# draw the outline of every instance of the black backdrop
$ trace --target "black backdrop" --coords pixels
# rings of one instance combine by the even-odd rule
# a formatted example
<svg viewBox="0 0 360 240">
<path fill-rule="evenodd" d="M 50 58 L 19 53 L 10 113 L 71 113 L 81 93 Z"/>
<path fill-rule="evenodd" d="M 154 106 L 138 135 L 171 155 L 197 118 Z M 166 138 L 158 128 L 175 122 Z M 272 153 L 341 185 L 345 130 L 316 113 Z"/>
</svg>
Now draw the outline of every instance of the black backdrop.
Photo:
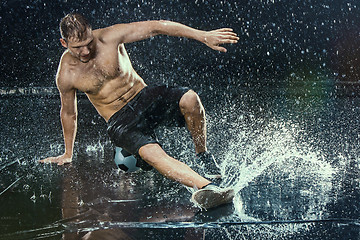
<svg viewBox="0 0 360 240">
<path fill-rule="evenodd" d="M 58 22 L 67 12 L 76 11 L 86 14 L 95 29 L 117 23 L 154 19 L 165 19 L 177 21 L 193 27 L 208 30 L 223 27 L 232 27 L 241 38 L 238 44 L 229 46 L 226 54 L 218 53 L 195 41 L 157 36 L 153 39 L 127 45 L 134 67 L 148 83 L 171 83 L 192 86 L 199 89 L 203 84 L 217 87 L 225 84 L 237 87 L 244 84 L 256 86 L 262 86 L 270 84 L 282 84 L 296 74 L 303 77 L 310 72 L 315 78 L 320 74 L 346 81 L 358 81 L 359 77 L 358 50 L 360 6 L 356 1 L 282 1 L 278 0 L 222 1 L 202 1 L 198 0 L 186 1 L 159 1 L 77 0 L 35 0 L 31 1 L 19 0 L 3 0 L 0 4 L 1 11 L 0 22 L 1 41 L 0 48 L 0 87 L 21 87 L 54 86 L 54 78 L 58 62 L 63 50 L 59 42 Z"/>
</svg>

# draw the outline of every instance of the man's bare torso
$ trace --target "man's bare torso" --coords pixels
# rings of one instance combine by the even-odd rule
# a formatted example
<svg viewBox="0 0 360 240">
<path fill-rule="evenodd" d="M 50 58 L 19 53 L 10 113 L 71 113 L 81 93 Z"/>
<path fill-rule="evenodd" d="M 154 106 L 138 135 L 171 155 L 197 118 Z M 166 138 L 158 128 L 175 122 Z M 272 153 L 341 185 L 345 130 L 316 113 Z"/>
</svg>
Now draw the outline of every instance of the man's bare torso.
<svg viewBox="0 0 360 240">
<path fill-rule="evenodd" d="M 110 117 L 124 106 L 143 89 L 146 85 L 141 77 L 137 74 L 133 68 L 125 48 L 123 44 L 115 45 L 105 43 L 97 36 L 96 29 L 94 33 L 95 50 L 91 59 L 85 63 L 80 61 L 74 57 L 69 52 L 65 52 L 61 60 L 60 71 L 66 71 L 71 80 L 72 87 L 85 93 L 100 115 L 107 121 Z"/>
</svg>

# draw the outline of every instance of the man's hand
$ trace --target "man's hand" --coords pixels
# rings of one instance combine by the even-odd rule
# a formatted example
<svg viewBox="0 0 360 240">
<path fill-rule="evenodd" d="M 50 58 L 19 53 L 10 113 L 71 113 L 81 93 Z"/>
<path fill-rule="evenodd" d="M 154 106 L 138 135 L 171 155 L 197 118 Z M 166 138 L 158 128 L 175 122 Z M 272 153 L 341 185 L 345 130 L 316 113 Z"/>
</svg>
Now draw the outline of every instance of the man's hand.
<svg viewBox="0 0 360 240">
<path fill-rule="evenodd" d="M 206 32 L 205 33 L 204 43 L 209 47 L 215 50 L 223 52 L 227 52 L 226 48 L 219 46 L 223 44 L 237 43 L 239 39 L 239 38 L 236 33 L 235 34 L 231 28 L 221 28 L 223 29 L 219 29 Z"/>
<path fill-rule="evenodd" d="M 44 163 L 56 163 L 58 165 L 63 165 L 69 163 L 73 162 L 72 161 L 72 157 L 65 156 L 65 155 L 66 154 L 55 157 L 51 157 L 41 160 L 40 160 L 37 162 Z"/>
</svg>

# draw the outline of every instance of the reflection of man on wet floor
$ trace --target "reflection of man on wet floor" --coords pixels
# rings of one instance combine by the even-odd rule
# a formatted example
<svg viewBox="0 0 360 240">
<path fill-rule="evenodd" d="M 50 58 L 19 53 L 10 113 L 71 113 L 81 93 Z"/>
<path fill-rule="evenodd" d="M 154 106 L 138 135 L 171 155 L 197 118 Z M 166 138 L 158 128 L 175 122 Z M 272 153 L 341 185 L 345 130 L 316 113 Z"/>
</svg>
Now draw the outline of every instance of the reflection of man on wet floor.
<svg viewBox="0 0 360 240">
<path fill-rule="evenodd" d="M 154 128 L 159 124 L 167 124 L 171 122 L 177 125 L 186 124 L 192 136 L 195 146 L 195 150 L 198 156 L 197 160 L 208 161 L 213 157 L 207 152 L 206 143 L 206 124 L 204 109 L 198 95 L 193 91 L 186 88 L 175 88 L 163 86 L 157 87 L 147 86 L 142 78 L 135 72 L 123 44 L 142 40 L 160 34 L 195 39 L 215 50 L 226 52 L 219 44 L 236 43 L 239 37 L 230 29 L 226 28 L 210 31 L 203 31 L 194 29 L 181 24 L 169 21 L 148 21 L 125 24 L 118 24 L 102 29 L 93 30 L 84 17 L 78 14 L 67 14 L 60 23 L 61 43 L 67 49 L 62 56 L 57 73 L 56 82 L 61 98 L 61 117 L 65 146 L 65 153 L 60 156 L 47 158 L 39 162 L 54 163 L 61 165 L 72 161 L 74 143 L 77 126 L 77 112 L 76 89 L 84 92 L 98 112 L 107 121 L 109 135 L 114 144 L 125 149 L 156 169 L 162 174 L 170 179 L 177 181 L 187 186 L 200 189 L 206 186 L 211 187 L 211 181 L 199 175 L 185 164 L 167 155 L 158 143 L 153 134 Z"/>
</svg>

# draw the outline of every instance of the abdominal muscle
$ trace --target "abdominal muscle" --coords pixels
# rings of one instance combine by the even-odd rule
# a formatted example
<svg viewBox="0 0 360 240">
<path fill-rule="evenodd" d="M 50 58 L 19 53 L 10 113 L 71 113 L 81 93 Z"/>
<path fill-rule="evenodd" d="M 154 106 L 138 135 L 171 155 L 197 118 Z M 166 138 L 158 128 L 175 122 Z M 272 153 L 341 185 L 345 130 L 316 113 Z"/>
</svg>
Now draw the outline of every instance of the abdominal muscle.
<svg viewBox="0 0 360 240">
<path fill-rule="evenodd" d="M 117 112 L 122 108 L 142 90 L 146 85 L 143 80 L 139 76 L 139 79 L 134 79 L 124 85 L 120 83 L 120 87 L 118 82 L 112 83 L 112 81 L 107 83 L 107 86 L 103 86 L 103 89 L 96 94 L 86 93 L 87 97 L 96 109 L 99 114 L 104 118 L 107 123 L 111 116 Z"/>
</svg>

